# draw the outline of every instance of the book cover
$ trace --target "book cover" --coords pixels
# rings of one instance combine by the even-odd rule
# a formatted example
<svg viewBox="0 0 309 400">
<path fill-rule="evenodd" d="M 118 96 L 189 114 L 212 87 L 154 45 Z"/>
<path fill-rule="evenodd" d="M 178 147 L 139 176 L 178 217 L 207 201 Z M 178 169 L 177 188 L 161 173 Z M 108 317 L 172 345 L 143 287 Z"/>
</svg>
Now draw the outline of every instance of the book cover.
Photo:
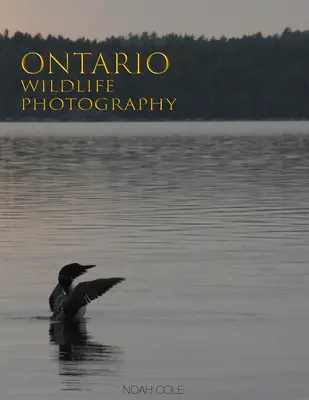
<svg viewBox="0 0 309 400">
<path fill-rule="evenodd" d="M 279 400 L 309 399 L 307 330 L 308 326 L 308 242 L 309 110 L 308 1 L 265 0 L 117 0 L 0 0 L 0 313 L 1 329 L 0 362 L 0 386 L 3 399 L 100 399 Z"/>
</svg>

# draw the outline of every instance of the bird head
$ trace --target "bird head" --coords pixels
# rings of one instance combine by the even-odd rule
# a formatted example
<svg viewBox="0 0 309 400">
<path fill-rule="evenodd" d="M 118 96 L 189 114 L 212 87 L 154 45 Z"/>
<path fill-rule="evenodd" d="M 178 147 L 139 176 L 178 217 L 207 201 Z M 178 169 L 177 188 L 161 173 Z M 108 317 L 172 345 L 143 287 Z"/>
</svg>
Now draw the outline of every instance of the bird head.
<svg viewBox="0 0 309 400">
<path fill-rule="evenodd" d="M 73 263 L 65 266 L 61 269 L 59 273 L 58 280 L 60 285 L 67 294 L 72 284 L 73 280 L 82 275 L 89 269 L 90 269 L 96 266 L 94 265 L 82 265 L 78 263 Z"/>
</svg>

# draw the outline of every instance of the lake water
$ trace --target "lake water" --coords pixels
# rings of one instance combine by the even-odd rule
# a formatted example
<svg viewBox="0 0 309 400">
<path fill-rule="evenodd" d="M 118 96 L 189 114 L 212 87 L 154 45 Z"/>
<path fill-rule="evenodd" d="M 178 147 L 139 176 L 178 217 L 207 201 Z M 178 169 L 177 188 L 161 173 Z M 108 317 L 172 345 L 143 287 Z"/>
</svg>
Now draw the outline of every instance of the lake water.
<svg viewBox="0 0 309 400">
<path fill-rule="evenodd" d="M 3 399 L 140 399 L 239 400 L 309 400 L 309 122 L 244 123 L 196 123 L 0 124 L 0 310 L 1 332 L 0 355 L 0 388 Z M 56 282 L 59 268 L 73 261 L 98 265 L 80 280 L 123 275 L 127 280 L 89 305 L 85 324 L 65 329 L 49 323 L 48 297 Z"/>
</svg>

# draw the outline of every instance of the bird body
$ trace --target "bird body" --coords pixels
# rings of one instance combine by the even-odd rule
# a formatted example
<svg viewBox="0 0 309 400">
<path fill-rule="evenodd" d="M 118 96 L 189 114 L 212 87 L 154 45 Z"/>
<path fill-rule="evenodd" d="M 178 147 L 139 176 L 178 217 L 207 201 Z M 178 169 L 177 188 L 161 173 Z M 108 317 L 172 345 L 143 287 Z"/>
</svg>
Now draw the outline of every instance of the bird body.
<svg viewBox="0 0 309 400">
<path fill-rule="evenodd" d="M 58 283 L 49 297 L 49 302 L 51 310 L 54 314 L 50 317 L 52 321 L 58 321 L 62 322 L 70 320 L 80 321 L 85 315 L 87 306 L 90 302 L 99 297 L 117 284 L 124 280 L 124 278 L 115 278 L 99 279 L 79 283 L 76 287 L 73 287 L 72 283 L 74 279 L 83 274 L 89 269 L 94 267 L 96 265 L 87 265 L 85 266 L 76 263 L 65 266 L 60 270 L 58 278 Z"/>
</svg>

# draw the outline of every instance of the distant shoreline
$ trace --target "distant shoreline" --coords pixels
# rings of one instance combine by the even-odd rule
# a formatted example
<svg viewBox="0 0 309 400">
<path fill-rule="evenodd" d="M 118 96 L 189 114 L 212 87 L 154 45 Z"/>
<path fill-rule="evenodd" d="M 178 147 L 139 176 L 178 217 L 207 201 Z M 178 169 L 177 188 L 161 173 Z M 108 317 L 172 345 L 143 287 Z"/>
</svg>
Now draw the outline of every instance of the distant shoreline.
<svg viewBox="0 0 309 400">
<path fill-rule="evenodd" d="M 106 120 L 90 119 L 81 119 L 79 120 L 75 119 L 69 120 L 71 119 L 15 119 L 17 120 L 9 119 L 0 119 L 0 123 L 145 123 L 150 122 L 154 123 L 177 122 L 175 123 L 184 122 L 220 122 L 272 122 L 304 122 L 309 121 L 309 118 L 296 119 L 286 118 L 282 118 L 280 119 L 194 119 L 154 119 L 110 119 Z"/>
</svg>

